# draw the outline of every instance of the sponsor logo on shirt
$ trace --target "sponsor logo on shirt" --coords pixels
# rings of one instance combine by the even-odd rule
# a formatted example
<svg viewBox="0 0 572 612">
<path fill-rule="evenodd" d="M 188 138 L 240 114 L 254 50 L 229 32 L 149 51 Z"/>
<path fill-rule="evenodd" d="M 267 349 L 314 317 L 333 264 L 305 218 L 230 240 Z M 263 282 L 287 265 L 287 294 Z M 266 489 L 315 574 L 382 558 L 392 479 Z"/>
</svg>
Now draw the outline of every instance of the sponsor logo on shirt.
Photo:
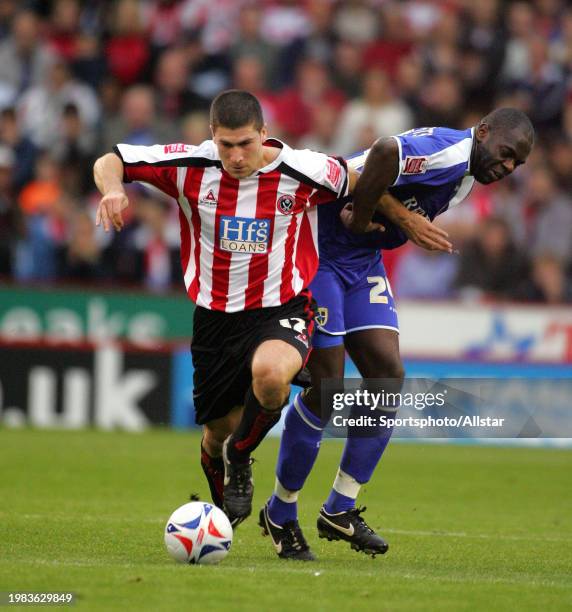
<svg viewBox="0 0 572 612">
<path fill-rule="evenodd" d="M 268 250 L 271 223 L 269 219 L 258 219 L 227 216 L 221 216 L 220 220 L 219 239 L 219 244 L 221 249 L 226 251 L 240 253 L 266 253 Z"/>
<path fill-rule="evenodd" d="M 405 175 L 412 175 L 423 174 L 427 171 L 428 157 L 426 156 L 406 156 L 404 163 L 402 174 Z"/>
<path fill-rule="evenodd" d="M 278 211 L 285 215 L 289 215 L 293 213 L 295 204 L 295 200 L 294 196 L 288 195 L 283 195 L 278 198 L 277 203 L 277 207 Z"/>
<path fill-rule="evenodd" d="M 191 145 L 183 143 L 176 143 L 164 145 L 164 154 L 183 153 L 187 152 L 191 150 Z"/>
<path fill-rule="evenodd" d="M 207 193 L 199 200 L 199 204 L 203 204 L 213 206 L 217 204 L 217 199 L 215 195 L 212 190 L 213 189 L 209 189 Z"/>
<path fill-rule="evenodd" d="M 410 211 L 421 215 L 429 219 L 428 213 L 422 207 L 417 200 L 415 196 L 411 196 L 411 197 L 402 201 L 403 205 Z"/>
<path fill-rule="evenodd" d="M 341 169 L 339 165 L 334 160 L 327 158 L 327 177 L 331 184 L 337 189 L 341 178 Z"/>
</svg>

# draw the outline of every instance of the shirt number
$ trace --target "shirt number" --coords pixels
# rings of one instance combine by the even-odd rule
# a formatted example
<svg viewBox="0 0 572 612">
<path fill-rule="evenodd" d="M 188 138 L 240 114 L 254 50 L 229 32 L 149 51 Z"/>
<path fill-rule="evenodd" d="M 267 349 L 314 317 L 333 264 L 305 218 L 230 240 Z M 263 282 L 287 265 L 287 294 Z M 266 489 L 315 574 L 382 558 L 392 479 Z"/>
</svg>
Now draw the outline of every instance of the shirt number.
<svg viewBox="0 0 572 612">
<path fill-rule="evenodd" d="M 306 328 L 306 322 L 302 318 L 296 317 L 292 317 L 294 318 L 288 319 L 287 318 L 279 320 L 280 325 L 288 329 L 292 329 L 298 333 L 304 333 Z"/>
</svg>

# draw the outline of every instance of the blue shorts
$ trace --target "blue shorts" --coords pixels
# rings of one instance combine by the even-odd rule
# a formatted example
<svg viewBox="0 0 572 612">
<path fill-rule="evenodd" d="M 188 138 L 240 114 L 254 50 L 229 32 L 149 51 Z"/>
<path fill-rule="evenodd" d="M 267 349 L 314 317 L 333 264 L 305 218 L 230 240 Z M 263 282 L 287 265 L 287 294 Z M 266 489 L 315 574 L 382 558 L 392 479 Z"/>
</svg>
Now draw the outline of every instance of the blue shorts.
<svg viewBox="0 0 572 612">
<path fill-rule="evenodd" d="M 366 329 L 378 328 L 399 331 L 397 314 L 391 289 L 381 257 L 379 257 L 360 267 L 349 269 L 340 267 L 330 261 L 322 260 L 317 273 L 309 287 L 318 306 L 317 314 L 315 320 L 317 326 L 312 345 L 317 348 L 325 348 L 343 344 L 343 337 L 348 333 Z"/>
</svg>

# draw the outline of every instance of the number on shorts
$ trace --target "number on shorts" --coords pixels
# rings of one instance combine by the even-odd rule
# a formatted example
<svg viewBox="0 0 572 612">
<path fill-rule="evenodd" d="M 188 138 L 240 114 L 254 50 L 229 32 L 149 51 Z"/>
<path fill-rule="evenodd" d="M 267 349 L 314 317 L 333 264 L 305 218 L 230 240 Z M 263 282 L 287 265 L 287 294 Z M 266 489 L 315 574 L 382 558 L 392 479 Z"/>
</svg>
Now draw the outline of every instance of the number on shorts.
<svg viewBox="0 0 572 612">
<path fill-rule="evenodd" d="M 370 290 L 370 303 L 375 303 L 388 304 L 389 299 L 388 299 L 387 295 L 381 295 L 387 292 L 391 296 L 393 297 L 389 284 L 384 277 L 380 276 L 367 277 L 368 283 L 374 283 L 374 286 Z"/>
<path fill-rule="evenodd" d="M 298 333 L 303 333 L 306 329 L 306 322 L 302 318 L 296 317 L 288 319 L 283 319 L 279 320 L 280 325 L 288 329 L 292 329 Z"/>
</svg>

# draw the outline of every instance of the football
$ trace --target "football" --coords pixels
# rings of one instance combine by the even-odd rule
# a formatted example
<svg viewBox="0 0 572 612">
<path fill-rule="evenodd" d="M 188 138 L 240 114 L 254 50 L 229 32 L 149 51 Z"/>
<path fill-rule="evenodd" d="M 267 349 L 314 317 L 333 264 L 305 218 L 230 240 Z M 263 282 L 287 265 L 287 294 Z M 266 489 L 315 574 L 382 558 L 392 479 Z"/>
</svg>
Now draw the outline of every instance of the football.
<svg viewBox="0 0 572 612">
<path fill-rule="evenodd" d="M 164 539 L 167 550 L 174 560 L 181 563 L 196 564 L 214 564 L 220 562 L 228 553 L 232 544 L 233 534 L 232 527 L 226 515 L 222 510 L 210 503 L 198 501 L 194 501 L 180 507 L 174 511 L 167 522 L 165 529 Z"/>
</svg>

